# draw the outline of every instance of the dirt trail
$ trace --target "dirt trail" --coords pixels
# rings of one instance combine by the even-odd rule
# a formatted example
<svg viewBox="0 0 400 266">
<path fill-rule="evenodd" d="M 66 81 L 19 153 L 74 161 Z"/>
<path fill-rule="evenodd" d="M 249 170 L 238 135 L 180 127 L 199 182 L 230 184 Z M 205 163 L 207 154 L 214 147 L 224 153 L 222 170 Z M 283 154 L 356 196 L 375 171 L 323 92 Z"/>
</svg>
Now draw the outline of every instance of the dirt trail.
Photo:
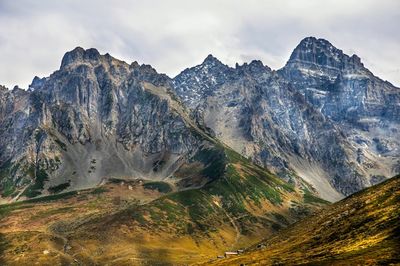
<svg viewBox="0 0 400 266">
<path fill-rule="evenodd" d="M 234 243 L 231 246 L 232 249 L 238 242 L 241 235 L 240 229 L 238 227 L 235 222 L 235 221 L 224 208 L 221 208 L 224 213 L 228 218 L 230 221 L 236 232 L 236 235 Z"/>
<path fill-rule="evenodd" d="M 20 197 L 31 184 L 33 184 L 33 180 L 31 180 L 31 182 L 22 189 L 11 201 L 11 202 L 15 202 L 18 201 L 18 200 Z"/>
</svg>

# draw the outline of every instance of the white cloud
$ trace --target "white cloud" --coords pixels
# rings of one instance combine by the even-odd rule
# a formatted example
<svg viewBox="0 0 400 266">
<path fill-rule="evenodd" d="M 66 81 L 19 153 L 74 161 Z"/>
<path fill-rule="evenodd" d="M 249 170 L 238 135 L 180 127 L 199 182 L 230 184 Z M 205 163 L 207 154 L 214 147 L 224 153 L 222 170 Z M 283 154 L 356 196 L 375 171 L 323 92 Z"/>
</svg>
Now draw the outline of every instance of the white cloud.
<svg viewBox="0 0 400 266">
<path fill-rule="evenodd" d="M 98 48 L 103 54 L 107 52 L 128 62 L 137 61 L 150 64 L 159 71 L 174 76 L 185 68 L 200 63 L 210 52 L 222 61 L 232 65 L 253 59 L 261 59 L 264 63 L 275 69 L 282 67 L 297 44 L 306 36 L 313 36 L 325 38 L 347 53 L 357 53 L 372 72 L 400 86 L 400 37 L 396 28 L 400 23 L 400 2 L 396 0 L 366 0 L 362 1 L 350 0 L 333 0 L 239 1 L 220 0 L 184 1 L 174 1 L 152 0 L 145 1 L 69 0 L 62 1 L 42 0 L 0 0 L 0 83 L 10 87 L 16 84 L 26 88 L 34 76 L 47 76 L 58 68 L 63 54 L 77 46 Z"/>
</svg>

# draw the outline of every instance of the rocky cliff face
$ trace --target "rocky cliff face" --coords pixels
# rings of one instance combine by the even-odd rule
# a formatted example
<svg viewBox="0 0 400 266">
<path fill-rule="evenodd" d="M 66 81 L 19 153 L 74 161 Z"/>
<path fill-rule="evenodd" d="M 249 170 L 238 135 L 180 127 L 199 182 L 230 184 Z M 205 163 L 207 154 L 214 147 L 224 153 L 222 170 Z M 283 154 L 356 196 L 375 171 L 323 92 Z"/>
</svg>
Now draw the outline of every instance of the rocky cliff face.
<svg viewBox="0 0 400 266">
<path fill-rule="evenodd" d="M 267 167 L 285 179 L 303 186 L 306 180 L 326 199 L 334 201 L 400 172 L 400 89 L 376 77 L 364 67 L 358 55 L 348 56 L 325 40 L 310 37 L 301 41 L 284 67 L 276 72 L 257 60 L 230 68 L 211 55 L 200 65 L 185 70 L 173 79 L 158 73 L 149 65 L 127 64 L 108 55 L 100 55 L 97 50 L 77 48 L 65 54 L 59 70 L 45 78 L 35 78 L 27 91 L 17 88 L 10 91 L 0 86 L 0 184 L 3 197 L 37 196 L 45 191 L 68 187 L 72 189 L 92 187 L 107 177 L 162 179 L 172 177 L 176 170 L 191 158 L 213 136 L 257 163 Z"/>
<path fill-rule="evenodd" d="M 389 83 L 382 81 L 365 68 L 357 56 L 349 57 L 325 40 L 310 38 L 305 38 L 294 51 L 285 67 L 277 72 L 273 71 L 258 61 L 231 68 L 209 56 L 201 65 L 185 70 L 174 79 L 175 90 L 204 126 L 212 129 L 218 138 L 246 156 L 252 157 L 254 161 L 273 169 L 287 179 L 291 179 L 294 172 L 310 183 L 327 199 L 336 200 L 393 175 L 398 171 L 399 160 L 398 123 L 399 101 L 400 91 Z"/>
<path fill-rule="evenodd" d="M 230 79 L 234 78 L 234 71 L 229 67 L 210 54 L 206 58 L 203 63 L 195 67 L 186 69 L 179 75 L 173 79 L 173 83 L 175 86 L 176 93 L 181 97 L 183 103 L 192 110 L 198 108 L 207 96 L 211 95 L 216 89 Z"/>
<path fill-rule="evenodd" d="M 12 91 L 2 89 L 0 93 L 0 129 L 0 155 L 3 195 L 17 197 L 19 192 L 24 196 L 35 196 L 50 188 L 62 185 L 75 189 L 94 186 L 107 177 L 120 177 L 158 179 L 166 178 L 173 172 L 198 149 L 201 139 L 179 112 L 179 104 L 172 99 L 169 90 L 169 78 L 159 74 L 149 66 L 135 63 L 129 65 L 108 55 L 100 55 L 97 50 L 77 48 L 64 56 L 60 69 L 45 79 L 35 78 L 28 92 L 17 88 Z"/>
<path fill-rule="evenodd" d="M 367 69 L 363 65 L 359 57 L 355 55 L 350 57 L 325 40 L 311 37 L 303 40 L 295 49 L 285 67 L 279 70 L 280 75 L 290 81 L 305 97 L 312 105 L 319 109 L 325 115 L 336 122 L 346 121 L 352 123 L 356 121 L 362 123 L 362 118 L 371 117 L 376 117 L 397 122 L 399 121 L 399 89 L 395 87 L 391 84 L 376 77 Z"/>
<path fill-rule="evenodd" d="M 367 176 L 370 185 L 374 184 L 399 172 L 400 143 L 399 136 L 400 89 L 387 82 L 380 79 L 372 74 L 361 62 L 360 58 L 355 55 L 349 57 L 326 40 L 310 37 L 303 40 L 295 49 L 285 67 L 278 71 L 280 75 L 291 82 L 305 98 L 307 102 L 317 109 L 339 129 L 348 142 L 347 154 L 352 164 L 361 170 L 357 171 L 363 176 Z M 337 183 L 341 177 L 337 176 L 333 181 Z"/>
</svg>

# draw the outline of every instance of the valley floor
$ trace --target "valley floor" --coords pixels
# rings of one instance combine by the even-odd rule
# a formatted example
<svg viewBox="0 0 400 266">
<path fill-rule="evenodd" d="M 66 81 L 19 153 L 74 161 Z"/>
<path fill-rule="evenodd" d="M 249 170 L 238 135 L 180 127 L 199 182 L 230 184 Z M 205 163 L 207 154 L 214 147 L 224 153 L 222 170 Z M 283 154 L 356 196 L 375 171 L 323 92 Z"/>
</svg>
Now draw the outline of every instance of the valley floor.
<svg viewBox="0 0 400 266">
<path fill-rule="evenodd" d="M 69 192 L 0 206 L 0 265 L 182 265 L 202 263 L 207 265 L 400 265 L 400 223 L 400 176 L 355 194 L 335 204 L 325 207 L 316 213 L 274 234 L 268 230 L 259 230 L 256 236 L 242 235 L 237 219 L 226 212 L 226 223 L 220 226 L 217 231 L 208 231 L 202 236 L 176 232 L 173 228 L 168 229 L 167 223 L 163 224 L 163 230 L 158 230 L 149 222 L 148 217 L 139 215 L 141 208 L 151 209 L 149 204 L 163 197 L 166 187 L 159 184 L 144 185 L 141 181 L 114 181 L 93 189 L 76 192 Z M 217 259 L 224 251 L 240 249 L 247 246 L 251 246 L 242 254 L 222 259 Z M 271 237 L 257 244 L 261 236 Z M 161 218 L 160 222 L 168 220 L 166 216 Z M 129 223 L 133 218 L 139 223 Z M 179 220 L 173 222 L 178 226 Z"/>
<path fill-rule="evenodd" d="M 207 237 L 193 237 L 185 233 L 177 234 L 172 230 L 153 231 L 152 227 L 145 225 L 147 221 L 143 220 L 143 224 L 121 225 L 124 219 L 135 219 L 140 220 L 149 218 L 139 216 L 139 208 L 144 207 L 148 203 L 164 195 L 166 191 L 161 192 L 153 187 L 146 189 L 141 181 L 117 181 L 117 183 L 108 183 L 96 188 L 82 191 L 76 191 L 4 205 L 0 205 L 0 265 L 32 265 L 32 261 L 36 265 L 179 265 L 208 260 L 215 257 L 227 248 L 238 248 L 254 243 L 260 239 L 240 235 L 239 228 L 230 224 L 235 222 L 232 217 L 227 217 L 227 225 L 219 228 L 218 232 L 209 232 Z M 268 230 L 259 231 L 264 234 L 268 234 Z M 160 217 L 161 222 L 168 217 Z M 126 217 L 129 214 L 137 217 Z M 85 228 L 81 232 L 79 228 Z"/>
<path fill-rule="evenodd" d="M 315 196 L 305 188 L 301 189 L 283 181 L 266 170 L 256 165 L 231 150 L 220 148 L 204 149 L 196 155 L 196 160 L 188 163 L 180 168 L 175 174 L 184 188 L 180 190 L 168 183 L 159 181 L 109 179 L 95 188 L 52 195 L 4 205 L 0 205 L 0 265 L 31 265 L 33 261 L 39 265 L 184 265 L 209 261 L 228 250 L 242 249 L 270 236 L 293 223 L 325 207 L 329 203 Z M 200 187 L 194 186 L 199 178 L 209 181 Z"/>
</svg>

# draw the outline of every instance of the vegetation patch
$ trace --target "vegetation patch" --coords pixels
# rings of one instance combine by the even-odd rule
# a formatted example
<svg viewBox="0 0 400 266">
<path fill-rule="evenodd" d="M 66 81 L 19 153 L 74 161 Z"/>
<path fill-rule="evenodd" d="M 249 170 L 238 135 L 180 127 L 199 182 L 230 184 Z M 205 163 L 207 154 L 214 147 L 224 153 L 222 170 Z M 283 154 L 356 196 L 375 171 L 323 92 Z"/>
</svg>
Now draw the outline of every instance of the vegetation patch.
<svg viewBox="0 0 400 266">
<path fill-rule="evenodd" d="M 0 206 L 0 220 L 4 217 L 6 216 L 13 211 L 17 210 L 31 208 L 35 206 L 33 205 L 24 205 L 23 202 L 18 202 L 9 204 L 1 205 Z"/>
<path fill-rule="evenodd" d="M 171 186 L 167 183 L 165 182 L 158 181 L 154 182 L 149 182 L 144 184 L 143 186 L 145 189 L 156 190 L 160 192 L 161 193 L 168 193 L 172 191 L 172 190 Z"/>
<path fill-rule="evenodd" d="M 67 151 L 67 145 L 65 143 L 58 139 L 54 139 L 54 141 L 62 150 Z"/>
<path fill-rule="evenodd" d="M 245 164 L 250 164 L 251 162 L 249 159 L 243 156 L 230 148 L 226 147 L 224 148 L 224 152 L 227 157 L 231 163 L 237 163 L 241 162 Z"/>
<path fill-rule="evenodd" d="M 315 196 L 312 193 L 307 190 L 303 190 L 304 192 L 303 198 L 305 203 L 309 203 L 311 204 L 315 203 L 320 204 L 330 204 L 330 202 Z"/>
<path fill-rule="evenodd" d="M 77 195 L 77 192 L 75 191 L 69 191 L 71 192 L 67 192 L 53 195 L 45 196 L 27 200 L 20 202 L 35 203 L 44 202 L 60 200 L 61 199 L 67 199 Z"/>
<path fill-rule="evenodd" d="M 398 232 L 400 179 L 395 177 L 389 182 L 385 182 L 357 193 L 323 209 L 318 215 L 309 217 L 292 225 L 289 230 L 282 231 L 274 237 L 263 241 L 257 247 L 263 245 L 262 251 L 257 248 L 251 248 L 242 256 L 216 262 L 219 265 L 245 265 L 255 263 L 262 265 L 285 265 L 289 264 L 300 265 L 363 265 L 367 264 L 374 265 L 387 265 L 399 263 L 398 253 L 400 240 Z M 270 213 L 279 224 L 272 224 L 273 229 L 279 229 L 280 225 L 284 224 L 286 217 L 276 213 Z M 310 191 L 305 190 L 304 198 L 310 202 L 323 202 L 318 198 L 313 196 Z"/>
<path fill-rule="evenodd" d="M 0 186 L 2 193 L 1 191 L 1 196 L 4 197 L 8 197 L 12 195 L 15 191 L 15 189 L 14 182 L 10 179 L 6 178 L 1 185 L 1 188 Z"/>
<path fill-rule="evenodd" d="M 102 187 L 98 187 L 94 189 L 89 193 L 92 194 L 96 194 L 94 195 L 98 194 L 100 194 L 110 191 L 106 188 Z"/>
<path fill-rule="evenodd" d="M 0 184 L 1 196 L 4 197 L 8 197 L 12 195 L 15 191 L 15 183 L 12 178 L 15 174 L 19 167 L 19 163 L 17 163 L 13 165 L 10 160 L 8 160 L 1 166 L 0 171 Z"/>
<path fill-rule="evenodd" d="M 201 150 L 197 153 L 193 159 L 193 161 L 198 161 L 202 162 L 205 166 L 206 167 L 202 170 L 201 174 L 211 179 L 212 180 L 216 179 L 222 176 L 224 172 L 226 163 L 227 163 L 226 157 L 223 151 L 215 148 L 210 148 L 208 149 L 206 148 Z"/>
<path fill-rule="evenodd" d="M 21 194 L 29 198 L 32 198 L 42 194 L 41 190 L 44 188 L 44 182 L 48 180 L 48 176 L 45 170 L 39 167 L 36 171 L 36 177 L 34 181 L 34 184 L 30 185 L 24 192 L 25 193 Z M 33 164 L 28 170 L 29 171 L 30 175 L 35 176 L 35 167 Z"/>
<path fill-rule="evenodd" d="M 66 189 L 70 186 L 70 184 L 68 181 L 67 183 L 63 183 L 56 186 L 49 187 L 48 190 L 51 194 L 59 193 L 60 192 Z"/>
</svg>

